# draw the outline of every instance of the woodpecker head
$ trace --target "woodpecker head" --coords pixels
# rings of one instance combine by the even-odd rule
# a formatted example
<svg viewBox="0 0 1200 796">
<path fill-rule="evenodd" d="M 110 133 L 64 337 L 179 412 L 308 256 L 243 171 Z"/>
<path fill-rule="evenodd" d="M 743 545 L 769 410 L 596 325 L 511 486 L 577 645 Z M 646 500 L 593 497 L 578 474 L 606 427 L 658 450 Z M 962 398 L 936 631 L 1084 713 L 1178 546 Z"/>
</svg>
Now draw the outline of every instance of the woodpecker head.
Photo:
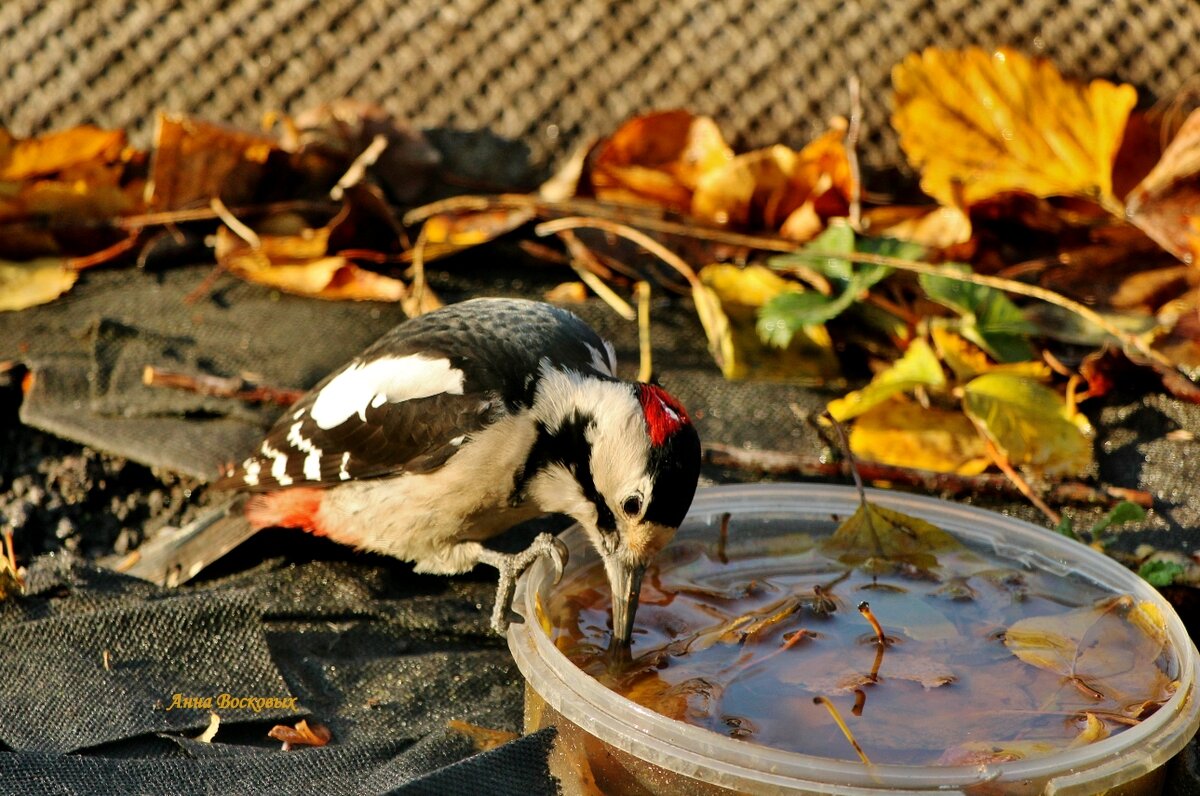
<svg viewBox="0 0 1200 796">
<path fill-rule="evenodd" d="M 569 372 L 544 372 L 533 406 L 539 422 L 539 436 L 531 460 L 537 469 L 529 483 L 529 494 L 544 511 L 567 514 L 579 522 L 602 557 L 613 596 L 613 636 L 621 644 L 629 641 L 644 569 L 673 536 L 692 503 L 699 475 L 701 454 L 698 435 L 681 403 L 659 386 L 580 376 Z"/>
</svg>

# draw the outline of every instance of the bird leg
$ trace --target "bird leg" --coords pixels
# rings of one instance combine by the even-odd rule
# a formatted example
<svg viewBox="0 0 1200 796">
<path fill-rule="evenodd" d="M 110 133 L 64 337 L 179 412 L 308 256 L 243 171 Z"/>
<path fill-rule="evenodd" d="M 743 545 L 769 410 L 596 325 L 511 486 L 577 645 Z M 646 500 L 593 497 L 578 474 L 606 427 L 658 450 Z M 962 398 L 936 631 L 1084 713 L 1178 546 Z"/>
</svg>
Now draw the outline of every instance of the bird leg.
<svg viewBox="0 0 1200 796">
<path fill-rule="evenodd" d="M 525 619 L 511 608 L 518 577 L 542 556 L 548 557 L 554 570 L 554 583 L 558 583 L 562 576 L 568 557 L 568 550 L 565 544 L 550 533 L 543 533 L 536 537 L 529 547 L 519 553 L 509 554 L 483 548 L 479 554 L 479 561 L 494 567 L 499 571 L 500 577 L 491 623 L 495 632 L 504 635 L 510 623 L 523 623 Z"/>
</svg>

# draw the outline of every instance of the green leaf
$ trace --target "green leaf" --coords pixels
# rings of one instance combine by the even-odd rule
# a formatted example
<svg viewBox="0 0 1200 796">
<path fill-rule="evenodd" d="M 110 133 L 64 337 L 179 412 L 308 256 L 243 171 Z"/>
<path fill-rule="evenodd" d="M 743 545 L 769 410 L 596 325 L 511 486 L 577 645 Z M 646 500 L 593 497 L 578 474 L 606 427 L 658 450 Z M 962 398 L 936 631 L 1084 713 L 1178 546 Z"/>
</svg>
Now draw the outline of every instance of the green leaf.
<svg viewBox="0 0 1200 796">
<path fill-rule="evenodd" d="M 937 390 L 945 386 L 945 376 L 937 356 L 924 339 L 918 338 L 911 343 L 904 355 L 889 368 L 877 374 L 867 386 L 830 402 L 826 408 L 836 421 L 843 422 L 863 413 L 896 395 L 923 385 Z"/>
<path fill-rule="evenodd" d="M 1074 540 L 1079 541 L 1079 538 L 1073 529 L 1073 523 L 1069 516 L 1064 514 L 1055 528 L 1055 532 Z"/>
<path fill-rule="evenodd" d="M 1096 523 L 1092 527 L 1090 532 L 1095 537 L 1109 528 L 1125 524 L 1144 521 L 1147 516 L 1144 508 L 1130 501 L 1123 501 L 1118 504 Z"/>
<path fill-rule="evenodd" d="M 836 295 L 826 296 L 812 291 L 783 293 L 767 303 L 759 312 L 758 333 L 762 340 L 778 347 L 787 346 L 795 334 L 804 327 L 828 322 L 840 315 L 856 303 L 862 294 L 893 272 L 886 266 L 864 264 L 854 265 L 846 256 L 857 252 L 909 259 L 921 256 L 925 250 L 919 245 L 891 239 L 856 238 L 852 229 L 846 225 L 835 223 L 797 252 L 772 258 L 769 263 L 773 266 L 803 265 L 827 277 L 839 291 Z"/>
<path fill-rule="evenodd" d="M 1032 359 L 1034 351 L 1026 338 L 1036 332 L 1036 328 L 1026 320 L 1020 309 L 1002 292 L 989 287 L 956 280 L 952 278 L 922 274 L 918 279 L 929 298 L 959 313 L 962 319 L 960 331 L 963 336 L 983 349 L 999 362 L 1017 362 Z M 970 274 L 969 267 L 961 264 L 948 264 L 956 270 Z"/>
<path fill-rule="evenodd" d="M 1171 585 L 1185 573 L 1185 568 L 1177 562 L 1158 560 L 1152 560 L 1142 564 L 1138 571 L 1139 575 L 1153 586 L 1161 588 Z"/>
<path fill-rule="evenodd" d="M 1056 391 L 1028 377 L 1000 372 L 992 372 L 976 377 L 964 387 L 963 408 L 1013 465 L 1030 467 L 1044 475 L 1078 477 L 1090 467 L 1093 457 L 1091 436 L 1093 431 L 1086 417 L 1069 407 Z"/>
</svg>

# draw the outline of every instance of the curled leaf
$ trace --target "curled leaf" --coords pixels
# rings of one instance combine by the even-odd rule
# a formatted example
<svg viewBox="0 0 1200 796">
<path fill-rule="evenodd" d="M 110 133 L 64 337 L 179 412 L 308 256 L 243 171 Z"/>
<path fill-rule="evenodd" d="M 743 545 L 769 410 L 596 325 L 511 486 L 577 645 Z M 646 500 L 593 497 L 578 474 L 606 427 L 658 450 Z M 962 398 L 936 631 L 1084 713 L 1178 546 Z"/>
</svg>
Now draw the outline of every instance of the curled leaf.
<svg viewBox="0 0 1200 796">
<path fill-rule="evenodd" d="M 1200 109 L 1192 111 L 1164 151 L 1159 161 L 1126 198 L 1126 207 L 1129 220 L 1167 250 L 1182 260 L 1190 262 L 1200 249 L 1200 183 L 1196 179 L 1200 171 Z"/>
<path fill-rule="evenodd" d="M 715 122 L 710 117 L 696 116 L 685 110 L 673 110 L 652 113 L 629 120 L 596 149 L 589 181 L 597 198 L 610 201 L 631 201 L 661 205 L 683 212 L 690 211 L 693 193 L 702 175 L 733 159 L 733 152 L 725 142 Z"/>
<path fill-rule="evenodd" d="M 932 48 L 908 56 L 891 70 L 896 103 L 892 120 L 909 161 L 921 171 L 921 187 L 943 205 L 966 207 L 1006 192 L 1020 192 L 1040 196 L 1081 196 L 1096 199 L 1110 207 L 1119 204 L 1112 195 L 1112 170 L 1127 118 L 1138 98 L 1134 87 L 1095 80 L 1086 85 L 1065 79 L 1048 59 L 1031 58 L 1011 48 L 947 50 Z"/>
<path fill-rule="evenodd" d="M 1005 373 L 987 373 L 972 380 L 964 387 L 963 404 L 964 410 L 1012 464 L 1029 467 L 1047 476 L 1077 476 L 1089 469 L 1093 459 L 1092 442 L 1093 430 L 1087 418 L 1066 403 L 1056 391 L 1027 377 Z"/>
<path fill-rule="evenodd" d="M 289 751 L 298 746 L 308 746 L 319 747 L 327 745 L 332 739 L 332 733 L 327 727 L 315 721 L 310 724 L 307 720 L 300 720 L 293 728 L 285 725 L 276 725 L 268 733 L 268 737 L 283 742 L 282 751 Z"/>
</svg>

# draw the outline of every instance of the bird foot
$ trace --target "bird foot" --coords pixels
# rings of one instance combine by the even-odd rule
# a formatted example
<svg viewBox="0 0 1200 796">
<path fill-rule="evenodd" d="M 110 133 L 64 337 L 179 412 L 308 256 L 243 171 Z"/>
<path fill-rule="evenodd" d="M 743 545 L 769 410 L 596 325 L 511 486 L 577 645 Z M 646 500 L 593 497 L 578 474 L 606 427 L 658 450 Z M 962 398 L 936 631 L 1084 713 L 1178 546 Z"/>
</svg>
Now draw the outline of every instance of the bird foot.
<svg viewBox="0 0 1200 796">
<path fill-rule="evenodd" d="M 548 557 L 554 570 L 554 584 L 561 580 L 568 558 L 568 550 L 565 544 L 551 533 L 542 533 L 523 551 L 513 554 L 507 554 L 485 549 L 479 557 L 480 561 L 494 567 L 499 571 L 500 577 L 491 623 L 494 630 L 499 634 L 505 634 L 510 623 L 522 624 L 525 618 L 513 610 L 512 605 L 516 583 L 521 574 L 543 556 Z"/>
</svg>

